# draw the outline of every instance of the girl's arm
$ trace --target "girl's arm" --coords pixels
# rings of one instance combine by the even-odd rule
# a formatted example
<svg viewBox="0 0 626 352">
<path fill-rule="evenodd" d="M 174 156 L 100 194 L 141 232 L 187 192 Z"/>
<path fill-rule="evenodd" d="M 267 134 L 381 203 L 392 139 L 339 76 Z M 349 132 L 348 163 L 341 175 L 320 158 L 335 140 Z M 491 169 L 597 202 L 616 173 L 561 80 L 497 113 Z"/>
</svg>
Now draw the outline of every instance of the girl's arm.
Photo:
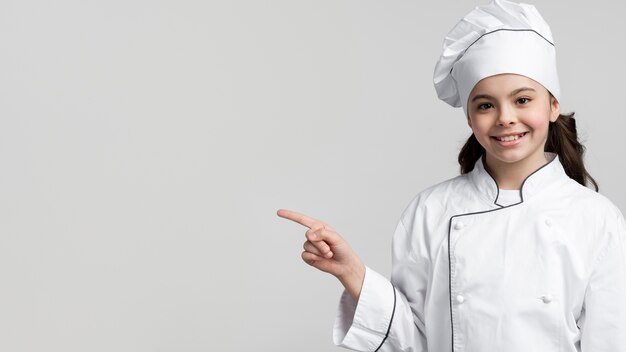
<svg viewBox="0 0 626 352">
<path fill-rule="evenodd" d="M 414 314 L 402 289 L 403 279 L 395 280 L 399 287 L 395 287 L 388 279 L 365 266 L 343 238 L 329 225 L 321 221 L 292 211 L 281 209 L 277 214 L 281 217 L 294 221 L 309 228 L 305 234 L 306 239 L 302 258 L 308 264 L 320 270 L 334 275 L 345 286 L 345 291 L 341 298 L 338 317 L 335 324 L 333 337 L 335 344 L 352 350 L 388 352 L 404 351 L 421 352 L 426 351 L 426 341 L 423 333 L 424 327 L 421 319 Z M 403 226 L 399 225 L 396 232 L 395 239 L 404 238 L 408 235 Z M 423 271 L 423 267 L 414 268 L 408 277 L 413 277 Z"/>
<path fill-rule="evenodd" d="M 426 291 L 427 274 L 425 262 L 404 254 L 410 248 L 406 244 L 410 237 L 401 220 L 395 230 L 392 253 L 393 263 L 391 280 L 388 279 L 371 269 L 367 268 L 359 300 L 355 302 L 346 292 L 341 296 L 339 311 L 334 328 L 334 343 L 340 346 L 359 351 L 396 352 L 426 352 L 427 348 L 423 318 L 423 304 Z"/>
<path fill-rule="evenodd" d="M 606 230 L 609 240 L 605 245 L 604 249 L 596 260 L 585 295 L 583 313 L 578 322 L 581 332 L 581 346 L 583 352 L 606 351 L 626 351 L 626 225 L 622 214 L 617 214 L 617 221 L 611 221 Z"/>
</svg>

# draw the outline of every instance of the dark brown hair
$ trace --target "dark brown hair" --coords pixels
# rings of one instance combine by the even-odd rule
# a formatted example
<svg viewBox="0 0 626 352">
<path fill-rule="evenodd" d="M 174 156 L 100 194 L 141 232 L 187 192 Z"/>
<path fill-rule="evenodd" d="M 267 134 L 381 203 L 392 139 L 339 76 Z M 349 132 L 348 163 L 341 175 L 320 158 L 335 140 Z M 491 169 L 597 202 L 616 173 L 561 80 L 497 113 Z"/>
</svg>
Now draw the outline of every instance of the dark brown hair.
<svg viewBox="0 0 626 352">
<path fill-rule="evenodd" d="M 591 184 L 597 192 L 599 189 L 598 184 L 585 168 L 583 159 L 585 148 L 580 142 L 578 138 L 574 113 L 568 114 L 560 114 L 557 120 L 549 123 L 549 128 L 548 135 L 544 150 L 548 152 L 556 153 L 568 176 L 582 185 Z M 473 170 L 474 165 L 485 152 L 484 148 L 480 144 L 473 133 L 461 149 L 458 157 L 458 161 L 460 165 L 461 174 L 466 174 Z"/>
</svg>

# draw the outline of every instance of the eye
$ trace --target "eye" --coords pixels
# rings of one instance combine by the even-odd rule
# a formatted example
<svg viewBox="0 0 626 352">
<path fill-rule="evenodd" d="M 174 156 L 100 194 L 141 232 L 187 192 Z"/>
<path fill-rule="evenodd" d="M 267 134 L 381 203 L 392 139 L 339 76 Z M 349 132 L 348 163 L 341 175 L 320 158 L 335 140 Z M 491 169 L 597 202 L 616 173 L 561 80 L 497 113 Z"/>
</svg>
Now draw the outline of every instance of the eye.
<svg viewBox="0 0 626 352">
<path fill-rule="evenodd" d="M 479 110 L 486 110 L 492 107 L 491 103 L 481 103 L 483 104 L 479 104 L 478 107 Z"/>
<path fill-rule="evenodd" d="M 517 99 L 517 103 L 521 104 L 522 105 L 527 104 L 530 100 L 530 99 L 526 97 L 522 97 L 522 98 Z"/>
</svg>

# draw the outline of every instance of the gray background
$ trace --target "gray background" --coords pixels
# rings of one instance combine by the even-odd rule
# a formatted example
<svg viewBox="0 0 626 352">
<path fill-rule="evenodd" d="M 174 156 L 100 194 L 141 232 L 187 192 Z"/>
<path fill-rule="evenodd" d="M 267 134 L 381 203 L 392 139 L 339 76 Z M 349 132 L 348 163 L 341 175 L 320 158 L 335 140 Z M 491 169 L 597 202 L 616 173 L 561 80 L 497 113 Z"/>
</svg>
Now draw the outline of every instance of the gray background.
<svg viewBox="0 0 626 352">
<path fill-rule="evenodd" d="M 390 239 L 401 211 L 419 190 L 457 174 L 456 154 L 470 132 L 461 112 L 436 99 L 431 76 L 446 32 L 478 2 L 445 0 L 435 1 L 149 1 L 145 0 L 61 1 L 0 1 L 0 351 L 335 351 L 330 333 L 341 288 L 335 279 L 312 269 L 299 259 L 305 229 L 275 216 L 278 207 L 298 210 L 329 222 L 343 234 L 369 266 L 386 275 L 390 268 Z M 626 210 L 626 189 L 623 184 L 625 142 L 623 3 L 605 0 L 590 2 L 543 0 L 535 3 L 552 28 L 557 45 L 564 111 L 576 111 L 581 135 L 588 148 L 587 163 L 605 195 Z"/>
</svg>

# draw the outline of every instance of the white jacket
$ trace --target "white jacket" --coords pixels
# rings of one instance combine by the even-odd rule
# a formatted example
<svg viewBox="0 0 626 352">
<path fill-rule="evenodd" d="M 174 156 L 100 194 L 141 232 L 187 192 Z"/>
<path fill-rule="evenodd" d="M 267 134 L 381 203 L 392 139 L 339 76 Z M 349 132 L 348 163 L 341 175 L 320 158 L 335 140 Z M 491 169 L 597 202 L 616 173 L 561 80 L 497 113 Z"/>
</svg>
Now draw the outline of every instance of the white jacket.
<svg viewBox="0 0 626 352">
<path fill-rule="evenodd" d="M 368 267 L 357 305 L 345 291 L 341 298 L 333 335 L 336 345 L 360 351 L 503 352 L 626 351 L 626 224 L 620 211 L 606 198 L 568 178 L 556 154 L 545 154 L 552 160 L 529 176 L 520 187 L 521 202 L 508 206 L 498 206 L 498 186 L 479 160 L 474 170 L 424 190 L 414 198 L 402 215 L 393 238 L 391 282 Z"/>
</svg>

